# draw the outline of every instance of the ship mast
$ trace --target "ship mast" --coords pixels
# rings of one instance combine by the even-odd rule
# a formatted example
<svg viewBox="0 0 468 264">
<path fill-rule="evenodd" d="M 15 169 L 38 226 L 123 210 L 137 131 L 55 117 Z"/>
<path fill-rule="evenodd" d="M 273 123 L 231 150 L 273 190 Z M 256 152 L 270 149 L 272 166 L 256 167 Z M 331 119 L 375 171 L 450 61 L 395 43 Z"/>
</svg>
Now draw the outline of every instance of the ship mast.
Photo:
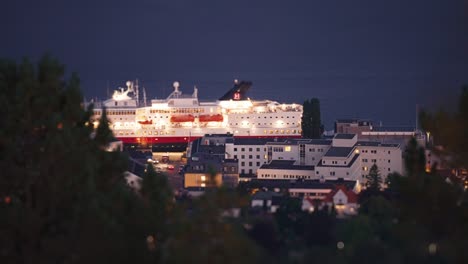
<svg viewBox="0 0 468 264">
<path fill-rule="evenodd" d="M 135 95 L 137 103 L 138 106 L 140 102 L 139 99 L 139 90 L 138 79 L 136 79 L 135 84 Z"/>
<path fill-rule="evenodd" d="M 144 86 L 143 89 L 143 97 L 144 105 L 146 108 L 147 104 L 146 91 L 145 87 Z"/>
</svg>

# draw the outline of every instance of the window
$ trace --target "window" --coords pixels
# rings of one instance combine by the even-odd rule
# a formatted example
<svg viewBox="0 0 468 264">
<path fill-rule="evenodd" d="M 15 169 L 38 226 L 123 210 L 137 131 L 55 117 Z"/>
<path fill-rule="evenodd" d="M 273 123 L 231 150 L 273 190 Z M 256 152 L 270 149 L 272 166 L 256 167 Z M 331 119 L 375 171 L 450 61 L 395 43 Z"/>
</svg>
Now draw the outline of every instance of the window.
<svg viewBox="0 0 468 264">
<path fill-rule="evenodd" d="M 245 166 L 245 162 L 241 162 L 241 166 Z"/>
<path fill-rule="evenodd" d="M 284 151 L 286 152 L 290 152 L 291 150 L 291 146 L 285 146 Z"/>
<path fill-rule="evenodd" d="M 392 162 L 390 161 L 392 160 L 388 160 L 388 163 Z"/>
<path fill-rule="evenodd" d="M 334 171 L 330 171 L 330 176 L 335 176 L 335 172 Z"/>
<path fill-rule="evenodd" d="M 234 148 L 235 153 L 237 150 L 237 148 Z"/>
<path fill-rule="evenodd" d="M 241 155 L 241 158 L 244 159 L 245 159 L 245 155 Z"/>
<path fill-rule="evenodd" d="M 388 150 L 388 154 L 391 154 L 390 150 L 389 152 Z M 430 154 L 429 155 L 430 157 Z"/>
<path fill-rule="evenodd" d="M 252 162 L 249 162 L 249 166 L 252 166 Z"/>
<path fill-rule="evenodd" d="M 253 151 L 253 149 L 251 148 L 249 148 L 249 152 Z"/>
<path fill-rule="evenodd" d="M 368 160 L 366 159 L 362 159 L 362 162 L 368 162 Z"/>
<path fill-rule="evenodd" d="M 256 159 L 260 159 L 260 155 L 256 155 Z"/>
<path fill-rule="evenodd" d="M 239 157 L 236 155 L 234 155 L 234 159 L 237 159 Z"/>
<path fill-rule="evenodd" d="M 260 166 L 260 162 L 256 162 L 256 166 Z"/>
<path fill-rule="evenodd" d="M 257 153 L 259 150 L 260 152 L 260 148 L 256 148 Z"/>
<path fill-rule="evenodd" d="M 244 152 L 245 150 L 245 148 L 241 148 L 241 151 Z"/>
<path fill-rule="evenodd" d="M 372 159 L 371 162 L 376 163 L 376 159 Z"/>
<path fill-rule="evenodd" d="M 252 159 L 254 157 L 251 155 L 249 155 L 249 159 Z"/>
</svg>

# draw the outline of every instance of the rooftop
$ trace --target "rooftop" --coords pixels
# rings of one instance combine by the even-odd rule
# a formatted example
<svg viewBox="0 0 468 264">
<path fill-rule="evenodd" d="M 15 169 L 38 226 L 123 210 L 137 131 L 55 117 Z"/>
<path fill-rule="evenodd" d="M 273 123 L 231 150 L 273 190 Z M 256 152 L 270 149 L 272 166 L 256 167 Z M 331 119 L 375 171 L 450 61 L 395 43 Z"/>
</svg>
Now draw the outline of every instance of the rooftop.
<svg viewBox="0 0 468 264">
<path fill-rule="evenodd" d="M 354 147 L 331 147 L 324 156 L 327 157 L 348 157 L 351 152 L 353 151 Z"/>
<path fill-rule="evenodd" d="M 351 167 L 358 158 L 359 156 L 359 154 L 356 154 L 351 160 L 348 164 L 344 165 L 340 165 L 336 164 L 325 165 L 323 164 L 323 160 L 320 160 L 317 166 L 318 167 Z"/>
<path fill-rule="evenodd" d="M 298 145 L 302 144 L 313 145 L 331 145 L 332 143 L 332 141 L 327 139 L 282 139 L 281 141 L 275 142 L 267 142 L 268 145 Z"/>
<path fill-rule="evenodd" d="M 413 127 L 374 127 L 373 126 L 372 131 L 381 132 L 415 132 L 415 128 Z"/>
<path fill-rule="evenodd" d="M 377 146 L 388 147 L 398 147 L 401 145 L 394 143 L 383 143 L 376 141 L 358 141 L 356 144 L 356 146 L 374 146 L 379 147 Z"/>
<path fill-rule="evenodd" d="M 252 184 L 260 188 L 275 189 L 273 188 L 284 189 L 334 189 L 336 185 L 344 185 L 352 190 L 355 186 L 357 181 L 343 180 L 344 179 L 322 181 L 318 180 L 286 180 L 256 179 L 252 179 L 251 182 Z"/>
<path fill-rule="evenodd" d="M 263 164 L 260 168 L 261 169 L 278 169 L 297 170 L 314 170 L 315 166 L 299 165 L 294 165 L 295 161 L 293 160 L 272 160 L 271 162 L 267 164 Z"/>
<path fill-rule="evenodd" d="M 336 134 L 334 138 L 337 139 L 352 139 L 357 135 L 355 134 Z"/>
<path fill-rule="evenodd" d="M 234 145 L 264 145 L 269 142 L 273 142 L 274 140 L 275 139 L 267 138 L 234 138 Z M 228 143 L 227 141 L 226 143 Z"/>
</svg>

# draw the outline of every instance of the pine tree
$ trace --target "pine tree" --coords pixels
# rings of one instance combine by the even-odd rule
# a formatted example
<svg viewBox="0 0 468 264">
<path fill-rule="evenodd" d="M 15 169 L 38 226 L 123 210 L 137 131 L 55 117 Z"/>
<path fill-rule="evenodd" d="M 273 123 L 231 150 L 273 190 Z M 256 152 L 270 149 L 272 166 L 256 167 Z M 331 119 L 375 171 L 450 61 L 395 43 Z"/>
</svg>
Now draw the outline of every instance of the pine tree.
<svg viewBox="0 0 468 264">
<path fill-rule="evenodd" d="M 322 134 L 323 130 L 323 126 L 321 123 L 320 102 L 318 98 L 314 98 L 305 101 L 303 105 L 302 128 L 304 138 L 320 138 Z"/>
<path fill-rule="evenodd" d="M 92 113 L 90 108 L 84 109 L 77 76 L 73 74 L 69 80 L 64 79 L 64 66 L 47 54 L 41 59 L 36 67 L 26 59 L 18 65 L 10 61 L 0 59 L 0 101 L 3 105 L 0 111 L 2 115 L 0 134 L 0 169 L 2 173 L 0 180 L 0 199 L 9 198 L 10 204 L 9 208 L 1 208 L 0 232 L 2 236 L 2 252 L 2 256 L 16 263 L 56 263 L 73 262 L 77 263 L 102 262 L 125 259 L 128 255 L 124 248 L 129 247 L 128 239 L 116 235 L 124 229 L 125 221 L 117 216 L 126 215 L 124 205 L 135 199 L 126 189 L 123 180 L 123 172 L 126 168 L 125 157 L 120 153 L 111 153 L 103 151 L 101 145 L 92 139 L 93 128 L 90 121 Z M 97 137 L 105 138 L 98 130 Z"/>
<path fill-rule="evenodd" d="M 380 191 L 382 180 L 378 166 L 375 164 L 373 164 L 369 171 L 369 174 L 365 176 L 366 180 L 366 188 L 371 191 Z"/>
</svg>

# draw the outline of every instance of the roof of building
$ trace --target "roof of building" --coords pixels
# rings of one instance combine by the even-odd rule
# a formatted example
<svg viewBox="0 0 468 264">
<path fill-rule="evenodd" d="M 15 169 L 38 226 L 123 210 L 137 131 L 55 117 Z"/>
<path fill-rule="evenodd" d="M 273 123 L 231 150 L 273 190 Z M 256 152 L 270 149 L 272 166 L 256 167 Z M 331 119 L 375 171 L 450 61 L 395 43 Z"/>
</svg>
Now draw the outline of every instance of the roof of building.
<svg viewBox="0 0 468 264">
<path fill-rule="evenodd" d="M 368 146 L 385 147 L 399 147 L 400 145 L 401 144 L 391 143 L 382 143 L 378 141 L 358 141 L 356 144 L 356 146 Z"/>
<path fill-rule="evenodd" d="M 331 147 L 324 156 L 327 157 L 347 157 L 353 151 L 354 147 Z"/>
<path fill-rule="evenodd" d="M 298 145 L 302 144 L 311 145 L 331 145 L 332 143 L 332 141 L 327 139 L 283 139 L 280 141 L 274 142 L 276 141 L 271 142 L 267 142 L 267 145 Z"/>
<path fill-rule="evenodd" d="M 358 201 L 358 195 L 348 188 L 347 186 L 343 185 L 336 185 L 334 190 L 326 195 L 324 199 L 325 202 L 333 202 L 333 198 L 340 190 L 347 196 L 348 202 L 349 203 L 357 203 Z"/>
<path fill-rule="evenodd" d="M 261 169 L 276 169 L 295 170 L 314 170 L 315 167 L 310 165 L 294 165 L 295 161 L 296 160 L 272 160 L 271 162 L 267 164 L 263 164 L 260 168 Z"/>
<path fill-rule="evenodd" d="M 384 126 L 382 127 L 374 127 L 373 126 L 372 131 L 383 132 L 415 132 L 415 128 L 413 127 L 388 127 Z"/>
<path fill-rule="evenodd" d="M 258 186 L 259 188 L 274 189 L 330 189 L 334 189 L 334 186 L 338 184 L 347 186 L 348 188 L 352 189 L 356 186 L 356 181 L 344 180 L 343 179 L 322 181 L 318 180 L 293 180 L 259 179 L 252 179 L 251 183 Z"/>
<path fill-rule="evenodd" d="M 146 164 L 144 164 L 132 158 L 130 158 L 128 164 L 127 171 L 139 177 L 144 177 L 146 166 Z"/>
<path fill-rule="evenodd" d="M 274 139 L 268 138 L 234 138 L 234 145 L 264 145 L 269 142 L 274 142 Z"/>
<path fill-rule="evenodd" d="M 338 119 L 337 118 L 336 123 L 353 123 L 358 122 L 358 119 Z"/>
<path fill-rule="evenodd" d="M 334 138 L 337 139 L 352 139 L 357 135 L 355 134 L 351 134 L 339 133 L 335 135 Z"/>
<path fill-rule="evenodd" d="M 272 200 L 272 198 L 278 196 L 282 196 L 282 194 L 271 191 L 261 191 L 257 192 L 253 195 L 252 195 L 251 199 L 254 200 Z"/>
<path fill-rule="evenodd" d="M 351 159 L 351 161 L 345 165 L 335 164 L 323 164 L 323 160 L 320 160 L 317 165 L 316 167 L 351 167 L 358 158 L 361 155 L 357 154 Z"/>
</svg>

